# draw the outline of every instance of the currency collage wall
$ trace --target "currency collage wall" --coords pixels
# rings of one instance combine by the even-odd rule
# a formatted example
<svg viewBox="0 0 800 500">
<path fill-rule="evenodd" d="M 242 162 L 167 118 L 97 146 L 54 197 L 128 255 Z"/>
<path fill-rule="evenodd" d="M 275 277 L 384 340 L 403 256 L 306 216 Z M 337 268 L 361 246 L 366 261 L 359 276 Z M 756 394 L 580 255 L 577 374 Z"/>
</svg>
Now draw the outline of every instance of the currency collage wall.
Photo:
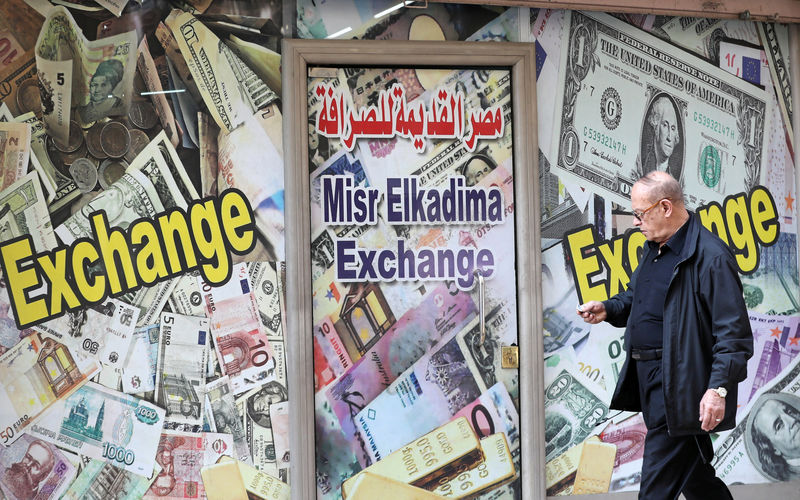
<svg viewBox="0 0 800 500">
<path fill-rule="evenodd" d="M 680 179 L 689 209 L 735 253 L 754 337 L 754 353 L 740 387 L 735 429 L 712 435 L 716 473 L 729 485 L 800 480 L 800 448 L 767 417 L 777 410 L 800 426 L 800 300 L 788 26 L 780 23 L 431 3 L 420 9 L 390 0 L 4 0 L 0 5 L 0 464 L 0 499 L 291 499 L 291 460 L 313 459 L 317 498 L 522 498 L 523 446 L 543 451 L 547 496 L 638 491 L 646 428 L 640 414 L 608 409 L 624 358 L 623 329 L 583 323 L 574 310 L 579 303 L 606 299 L 625 289 L 646 239 L 633 225 L 629 190 L 638 177 L 659 168 Z M 521 170 L 515 159 L 512 73 L 509 67 L 475 68 L 465 59 L 445 69 L 359 65 L 309 67 L 305 82 L 281 81 L 281 43 L 283 38 L 519 42 L 535 46 L 540 214 L 541 248 L 520 249 L 514 199 Z M 287 331 L 297 311 L 287 310 L 287 245 L 286 206 L 310 207 L 312 331 L 302 334 L 313 351 L 315 457 L 292 456 Z M 528 251 L 541 256 L 542 331 L 532 333 L 543 344 L 544 436 L 535 436 L 522 424 L 520 374 L 532 364 L 520 357 L 518 256 Z M 307 92 L 308 164 L 287 167 L 308 169 L 310 200 L 284 196 L 284 86 L 298 84 Z"/>
</svg>

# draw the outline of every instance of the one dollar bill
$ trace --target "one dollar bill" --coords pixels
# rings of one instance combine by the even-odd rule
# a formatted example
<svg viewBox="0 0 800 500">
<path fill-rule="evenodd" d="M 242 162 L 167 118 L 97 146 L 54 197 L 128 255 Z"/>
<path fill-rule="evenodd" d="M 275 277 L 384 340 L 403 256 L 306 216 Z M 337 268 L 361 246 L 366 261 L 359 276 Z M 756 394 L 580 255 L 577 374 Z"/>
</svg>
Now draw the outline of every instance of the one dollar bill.
<svg viewBox="0 0 800 500">
<path fill-rule="evenodd" d="M 765 136 L 771 115 L 767 93 L 693 55 L 679 51 L 663 41 L 604 14 L 573 12 L 568 17 L 559 71 L 556 113 L 551 154 L 553 172 L 624 206 L 629 205 L 632 184 L 640 177 L 654 170 L 667 171 L 684 184 L 688 207 L 692 208 L 712 201 L 721 202 L 726 194 L 748 191 L 753 186 L 763 183 L 767 142 Z"/>
</svg>

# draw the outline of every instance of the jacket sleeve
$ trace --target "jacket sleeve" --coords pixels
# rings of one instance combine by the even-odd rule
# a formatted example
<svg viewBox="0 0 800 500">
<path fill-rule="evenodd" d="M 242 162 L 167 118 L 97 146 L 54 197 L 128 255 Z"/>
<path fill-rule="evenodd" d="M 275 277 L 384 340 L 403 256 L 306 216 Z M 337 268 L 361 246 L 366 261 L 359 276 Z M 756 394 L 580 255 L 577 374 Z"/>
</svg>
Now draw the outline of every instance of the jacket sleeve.
<svg viewBox="0 0 800 500">
<path fill-rule="evenodd" d="M 629 283 L 627 289 L 610 298 L 603 302 L 606 309 L 607 316 L 606 321 L 616 327 L 625 327 L 630 313 L 633 300 L 633 285 L 638 272 L 639 267 L 637 266 L 632 275 Z"/>
<path fill-rule="evenodd" d="M 747 375 L 747 360 L 753 355 L 753 338 L 747 310 L 742 293 L 743 288 L 732 255 L 718 255 L 712 262 L 707 276 L 699 278 L 705 282 L 702 288 L 705 301 L 708 307 L 711 318 L 711 331 L 714 341 L 712 352 L 712 366 L 707 388 L 725 387 L 729 389 L 745 379 Z"/>
</svg>

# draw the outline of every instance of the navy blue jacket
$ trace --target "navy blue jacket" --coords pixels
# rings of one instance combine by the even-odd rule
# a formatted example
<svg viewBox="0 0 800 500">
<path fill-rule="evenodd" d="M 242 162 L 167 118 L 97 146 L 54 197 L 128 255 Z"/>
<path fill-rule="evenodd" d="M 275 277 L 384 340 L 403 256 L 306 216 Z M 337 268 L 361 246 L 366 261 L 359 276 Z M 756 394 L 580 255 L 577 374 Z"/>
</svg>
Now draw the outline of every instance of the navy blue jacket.
<svg viewBox="0 0 800 500">
<path fill-rule="evenodd" d="M 691 215 L 684 246 L 668 287 L 663 316 L 663 346 L 662 367 L 665 407 L 669 434 L 673 436 L 703 433 L 699 419 L 699 404 L 707 389 L 721 387 L 727 388 L 725 416 L 714 431 L 731 430 L 735 425 L 738 383 L 745 379 L 747 374 L 747 361 L 753 353 L 753 339 L 747 310 L 743 299 L 741 283 L 733 254 L 724 242 L 701 225 L 698 217 Z M 626 328 L 624 347 L 627 354 L 610 408 L 629 411 L 641 411 L 636 363 L 630 356 L 630 338 Z M 627 326 L 638 277 L 638 268 L 634 271 L 627 289 L 604 302 L 609 323 L 618 327 Z M 657 251 L 645 245 L 645 259 Z"/>
</svg>

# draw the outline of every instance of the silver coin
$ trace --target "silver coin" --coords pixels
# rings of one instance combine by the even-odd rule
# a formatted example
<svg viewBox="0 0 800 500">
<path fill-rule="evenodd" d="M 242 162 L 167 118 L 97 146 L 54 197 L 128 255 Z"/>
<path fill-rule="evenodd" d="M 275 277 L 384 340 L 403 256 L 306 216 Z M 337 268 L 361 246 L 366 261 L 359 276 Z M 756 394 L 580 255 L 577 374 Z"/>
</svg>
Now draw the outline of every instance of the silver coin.
<svg viewBox="0 0 800 500">
<path fill-rule="evenodd" d="M 117 121 L 111 121 L 103 126 L 100 135 L 102 150 L 111 158 L 121 158 L 128 150 L 130 146 L 130 136 L 127 127 L 123 124 Z"/>
<path fill-rule="evenodd" d="M 124 175 L 128 165 L 124 160 L 118 159 L 105 159 L 100 165 L 98 173 L 98 180 L 102 188 L 106 189 Z"/>
<path fill-rule="evenodd" d="M 62 144 L 54 138 L 53 143 L 57 150 L 63 153 L 72 153 L 80 148 L 84 141 L 82 128 L 81 128 L 80 124 L 73 120 L 70 120 L 68 143 L 66 144 Z"/>
<path fill-rule="evenodd" d="M 129 131 L 131 142 L 128 152 L 125 154 L 124 159 L 131 164 L 136 157 L 149 143 L 150 139 L 144 131 L 137 129 L 131 129 Z"/>
<path fill-rule="evenodd" d="M 93 191 L 98 181 L 98 173 L 97 168 L 93 162 L 86 158 L 79 158 L 72 162 L 69 169 L 71 175 L 77 186 L 82 193 L 87 193 Z"/>
<path fill-rule="evenodd" d="M 145 101 L 133 101 L 131 104 L 128 118 L 133 125 L 141 129 L 150 129 L 156 125 L 158 119 L 153 105 Z"/>
</svg>

